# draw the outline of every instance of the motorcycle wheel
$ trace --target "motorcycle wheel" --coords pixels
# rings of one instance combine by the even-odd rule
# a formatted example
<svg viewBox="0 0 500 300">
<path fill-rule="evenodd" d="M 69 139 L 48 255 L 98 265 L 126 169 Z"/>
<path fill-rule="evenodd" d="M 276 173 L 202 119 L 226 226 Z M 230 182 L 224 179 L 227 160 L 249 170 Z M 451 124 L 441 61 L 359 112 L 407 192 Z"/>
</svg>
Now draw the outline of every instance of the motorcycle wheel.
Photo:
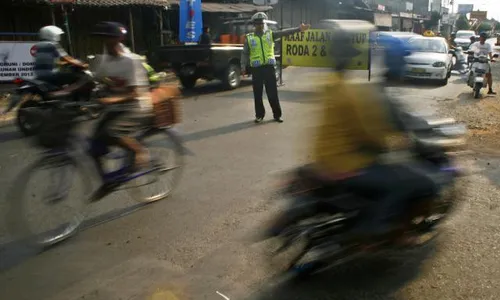
<svg viewBox="0 0 500 300">
<path fill-rule="evenodd" d="M 483 84 L 480 84 L 476 83 L 473 90 L 474 97 L 475 99 L 479 99 L 481 94 L 480 93 L 482 85 Z"/>
<path fill-rule="evenodd" d="M 38 101 L 32 98 L 39 95 L 29 95 L 29 98 L 22 103 L 19 108 L 17 112 L 16 121 L 17 126 L 24 135 L 29 136 L 34 135 L 38 133 L 42 125 L 40 120 L 37 121 L 34 117 L 28 115 L 24 110 L 24 109 L 28 108 L 39 107 Z"/>
</svg>

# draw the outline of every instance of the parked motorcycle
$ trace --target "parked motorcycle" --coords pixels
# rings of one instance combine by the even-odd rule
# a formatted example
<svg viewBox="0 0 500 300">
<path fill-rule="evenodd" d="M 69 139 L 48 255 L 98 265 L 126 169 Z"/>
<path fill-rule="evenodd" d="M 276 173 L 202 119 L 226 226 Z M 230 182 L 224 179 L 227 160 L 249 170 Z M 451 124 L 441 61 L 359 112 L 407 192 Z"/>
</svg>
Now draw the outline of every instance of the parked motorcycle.
<svg viewBox="0 0 500 300">
<path fill-rule="evenodd" d="M 473 58 L 467 82 L 468 86 L 472 88 L 473 92 L 474 98 L 480 98 L 482 88 L 486 87 L 487 83 L 485 76 L 488 71 L 489 65 L 489 58 L 483 54 Z M 469 51 L 468 54 L 470 55 L 474 55 L 473 51 Z"/>
<path fill-rule="evenodd" d="M 63 89 L 63 87 L 54 85 L 37 79 L 29 79 L 17 78 L 14 82 L 18 87 L 11 96 L 8 106 L 4 114 L 18 107 L 16 119 L 16 124 L 23 133 L 28 136 L 37 134 L 41 125 L 40 120 L 33 118 L 33 114 L 26 114 L 26 108 L 34 108 L 47 109 L 51 107 L 43 103 L 50 100 L 48 96 L 49 93 Z M 71 95 L 72 101 L 94 101 L 92 96 L 96 88 L 96 84 L 93 79 L 93 75 L 90 71 L 75 67 L 69 67 L 69 71 L 79 73 L 88 79 L 88 83 Z M 88 109 L 82 113 L 93 119 L 98 118 L 101 111 Z"/>
<path fill-rule="evenodd" d="M 413 117 L 412 133 L 413 145 L 412 152 L 416 159 L 427 162 L 438 170 L 439 182 L 443 187 L 443 193 L 433 199 L 414 199 L 404 226 L 395 234 L 394 239 L 386 239 L 374 250 L 367 250 L 361 245 L 348 238 L 350 230 L 362 219 L 362 209 L 370 202 L 358 195 L 343 189 L 341 182 L 333 194 L 326 195 L 315 192 L 319 181 L 306 166 L 293 171 L 289 180 L 282 190 L 284 196 L 289 199 L 293 197 L 306 201 L 301 208 L 303 215 L 294 219 L 280 235 L 281 246 L 275 251 L 274 255 L 287 251 L 289 257 L 289 251 L 299 254 L 294 255 L 283 275 L 287 279 L 295 279 L 310 275 L 345 263 L 353 259 L 375 252 L 394 249 L 394 241 L 399 237 L 418 237 L 421 241 L 412 247 L 428 244 L 435 235 L 437 227 L 450 213 L 461 195 L 456 182 L 461 173 L 454 163 L 449 152 L 455 152 L 465 145 L 464 137 L 466 132 L 465 126 L 456 123 L 453 119 Z"/>
</svg>

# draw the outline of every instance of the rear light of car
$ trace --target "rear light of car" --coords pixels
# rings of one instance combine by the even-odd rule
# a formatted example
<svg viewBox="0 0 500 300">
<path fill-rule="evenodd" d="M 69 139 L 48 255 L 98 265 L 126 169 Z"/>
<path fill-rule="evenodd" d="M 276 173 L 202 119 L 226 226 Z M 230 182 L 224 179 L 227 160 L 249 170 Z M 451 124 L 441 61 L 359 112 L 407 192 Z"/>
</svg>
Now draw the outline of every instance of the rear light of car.
<svg viewBox="0 0 500 300">
<path fill-rule="evenodd" d="M 24 80 L 20 78 L 17 78 L 13 80 L 13 83 L 17 85 L 19 85 L 23 83 L 24 81 Z"/>
</svg>

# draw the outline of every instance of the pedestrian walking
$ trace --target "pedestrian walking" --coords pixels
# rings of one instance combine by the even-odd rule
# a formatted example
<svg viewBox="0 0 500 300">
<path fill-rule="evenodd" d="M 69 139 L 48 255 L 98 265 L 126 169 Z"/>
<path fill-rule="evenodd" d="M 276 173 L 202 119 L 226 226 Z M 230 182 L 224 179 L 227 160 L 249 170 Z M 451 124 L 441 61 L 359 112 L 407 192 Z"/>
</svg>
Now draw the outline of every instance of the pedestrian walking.
<svg viewBox="0 0 500 300">
<path fill-rule="evenodd" d="M 247 73 L 247 65 L 249 65 L 252 78 L 255 108 L 255 123 L 261 123 L 265 115 L 265 110 L 263 102 L 263 87 L 265 86 L 267 97 L 273 112 L 274 120 L 279 123 L 283 122 L 281 107 L 279 101 L 275 71 L 276 61 L 274 50 L 274 41 L 282 37 L 305 31 L 309 29 L 310 25 L 301 24 L 299 27 L 273 32 L 265 26 L 265 21 L 269 19 L 265 13 L 260 12 L 253 15 L 251 19 L 255 28 L 255 31 L 246 35 L 241 61 L 241 69 L 244 74 Z"/>
</svg>

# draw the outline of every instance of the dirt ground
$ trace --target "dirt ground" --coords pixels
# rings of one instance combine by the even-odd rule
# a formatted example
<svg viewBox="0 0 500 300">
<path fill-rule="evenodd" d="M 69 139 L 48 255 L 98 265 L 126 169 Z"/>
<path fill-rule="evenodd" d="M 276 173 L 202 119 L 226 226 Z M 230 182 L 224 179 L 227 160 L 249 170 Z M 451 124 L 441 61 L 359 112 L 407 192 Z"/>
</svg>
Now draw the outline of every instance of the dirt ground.
<svg viewBox="0 0 500 300">
<path fill-rule="evenodd" d="M 494 90 L 499 94 L 495 95 L 486 95 L 487 91 L 485 88 L 482 92 L 483 96 L 479 99 L 474 99 L 472 95 L 472 90 L 466 89 L 454 100 L 443 101 L 441 108 L 441 113 L 447 116 L 453 117 L 459 121 L 467 124 L 469 131 L 469 145 L 471 149 L 485 154 L 500 155 L 500 65 L 493 66 L 494 86 Z"/>
</svg>

